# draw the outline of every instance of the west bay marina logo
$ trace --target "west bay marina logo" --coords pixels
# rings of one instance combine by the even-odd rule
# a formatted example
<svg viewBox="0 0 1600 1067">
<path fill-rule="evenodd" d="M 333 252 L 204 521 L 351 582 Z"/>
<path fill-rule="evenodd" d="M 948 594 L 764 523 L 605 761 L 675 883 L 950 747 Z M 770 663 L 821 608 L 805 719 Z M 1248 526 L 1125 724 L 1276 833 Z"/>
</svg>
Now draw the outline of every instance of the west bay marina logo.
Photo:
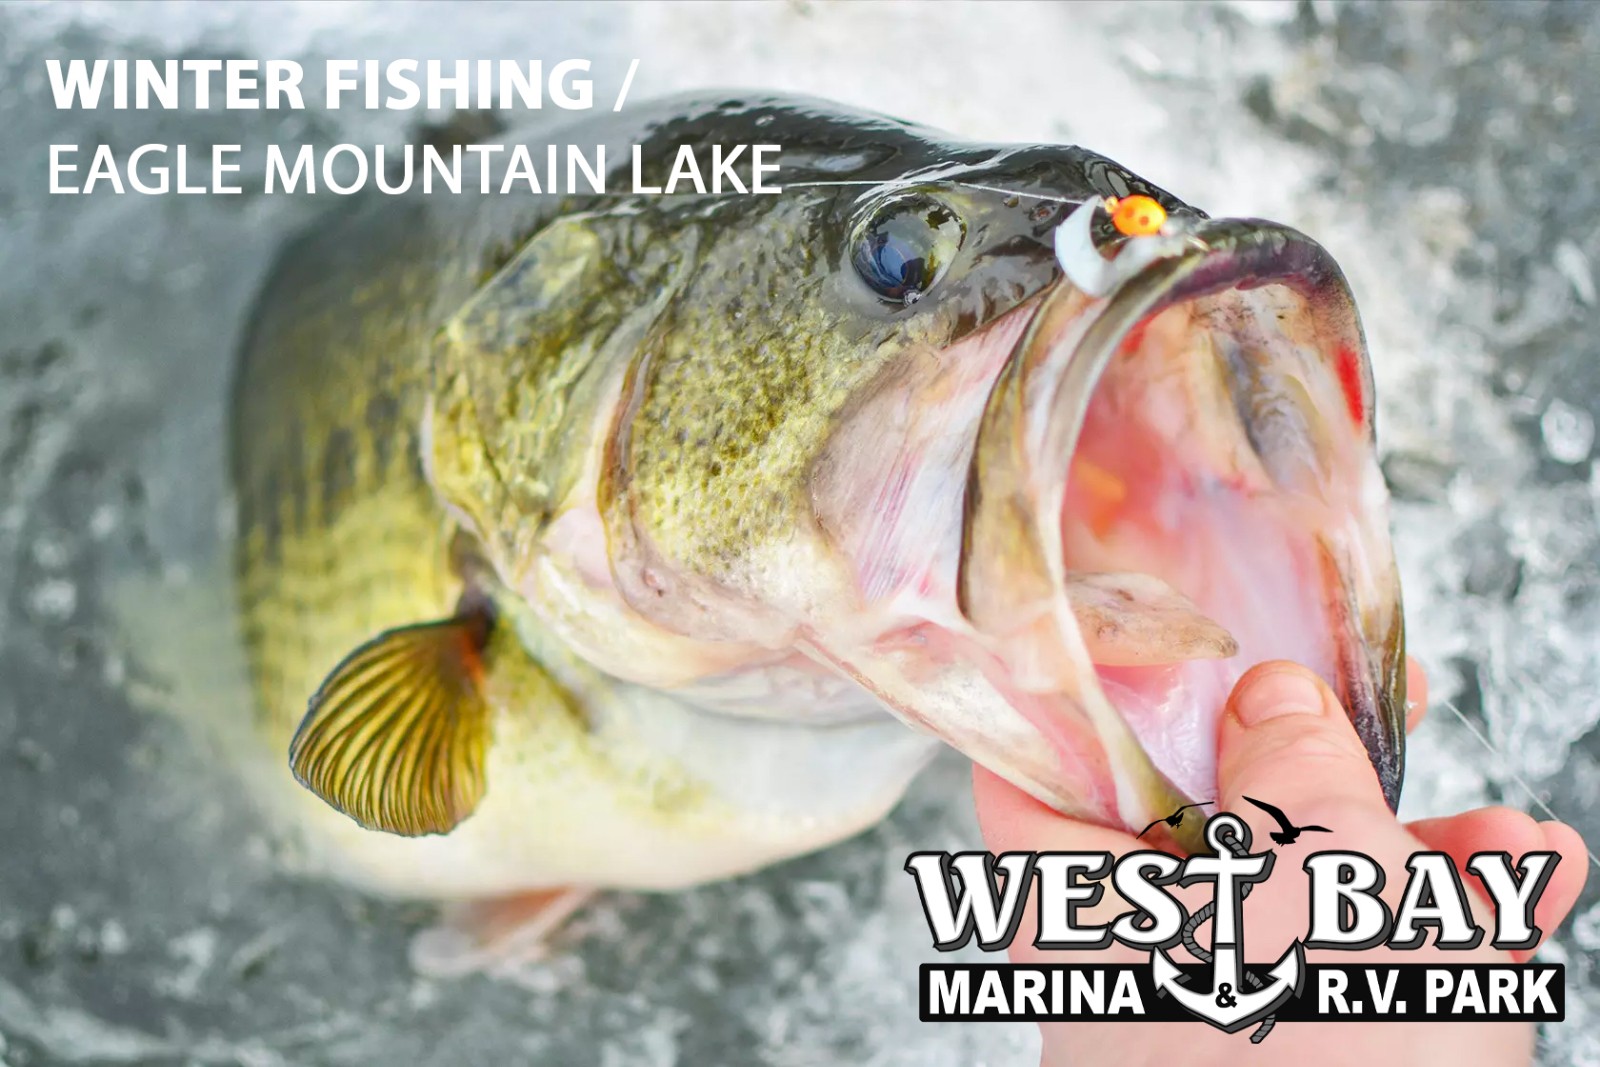
<svg viewBox="0 0 1600 1067">
<path fill-rule="evenodd" d="M 1507 852 L 1475 853 L 1465 866 L 1480 880 L 1494 916 L 1480 926 L 1461 878 L 1448 854 L 1422 851 L 1408 858 L 1406 882 L 1394 908 L 1383 898 L 1386 872 L 1373 858 L 1356 851 L 1314 851 L 1301 860 L 1309 889 L 1308 928 L 1270 961 L 1247 955 L 1244 900 L 1262 884 L 1303 833 L 1327 832 L 1324 827 L 1294 825 L 1276 806 L 1246 797 L 1278 822 L 1271 848 L 1252 853 L 1252 832 L 1242 817 L 1223 811 L 1208 818 L 1203 833 L 1212 853 L 1184 858 L 1154 850 L 1115 855 L 1104 852 L 914 853 L 907 860 L 937 949 L 952 952 L 974 941 L 988 951 L 1008 948 L 1016 937 L 1033 888 L 1039 949 L 1074 952 L 1071 963 L 931 963 L 920 967 L 919 1002 L 923 1021 L 989 1020 L 1064 1021 L 1120 1020 L 1173 1021 L 1200 1019 L 1230 1034 L 1254 1026 L 1251 1041 L 1262 1041 L 1278 1021 L 1444 1020 L 1559 1021 L 1564 1018 L 1564 971 L 1560 964 L 1378 962 L 1356 954 L 1381 946 L 1401 950 L 1421 948 L 1431 929 L 1436 949 L 1466 952 L 1488 939 L 1497 950 L 1529 949 L 1540 942 L 1534 909 L 1560 857 L 1554 852 L 1529 852 L 1515 862 Z M 1138 954 L 1139 962 L 1079 962 L 1083 953 L 1119 944 Z M 1108 887 L 1130 907 L 1113 918 L 1092 919 L 1084 913 L 1102 902 Z M 1211 898 L 1191 913 L 1170 888 L 1209 885 Z M 1308 963 L 1306 950 L 1351 952 L 1350 962 L 1324 954 Z M 1157 822 L 1177 825 L 1182 813 Z"/>
</svg>

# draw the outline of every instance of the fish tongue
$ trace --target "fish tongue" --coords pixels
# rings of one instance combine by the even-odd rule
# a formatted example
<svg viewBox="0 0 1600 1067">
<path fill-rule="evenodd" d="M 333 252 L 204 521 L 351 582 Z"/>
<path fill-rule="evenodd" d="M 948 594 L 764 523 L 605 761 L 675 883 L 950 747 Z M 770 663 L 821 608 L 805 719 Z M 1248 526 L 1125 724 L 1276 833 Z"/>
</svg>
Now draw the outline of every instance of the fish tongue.
<svg viewBox="0 0 1600 1067">
<path fill-rule="evenodd" d="M 1070 614 L 1087 660 L 1094 667 L 1144 667 L 1207 659 L 1226 659 L 1239 653 L 1238 643 L 1229 631 L 1202 612 L 1187 598 L 1160 579 L 1144 573 L 1078 573 L 1071 573 L 1057 596 L 1015 615 L 1003 632 L 989 631 L 998 653 L 1011 671 L 1018 687 L 1028 692 L 1082 694 L 1081 688 L 1087 681 L 1083 665 L 1070 650 L 1070 640 L 1061 629 L 1063 614 Z"/>
<path fill-rule="evenodd" d="M 1192 601 L 1155 576 L 1128 571 L 1124 573 L 1082 573 L 1069 575 L 1065 591 L 1091 661 L 1100 666 L 1145 666 L 1199 659 L 1223 659 L 1237 654 L 1240 646 L 1228 630 L 1201 612 Z"/>
</svg>

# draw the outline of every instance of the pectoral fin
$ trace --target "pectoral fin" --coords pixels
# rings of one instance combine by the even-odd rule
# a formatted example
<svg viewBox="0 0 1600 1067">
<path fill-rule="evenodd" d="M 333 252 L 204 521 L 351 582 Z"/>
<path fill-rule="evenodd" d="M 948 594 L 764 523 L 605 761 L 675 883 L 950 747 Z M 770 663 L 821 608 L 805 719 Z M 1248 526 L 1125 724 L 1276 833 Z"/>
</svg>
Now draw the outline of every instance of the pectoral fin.
<svg viewBox="0 0 1600 1067">
<path fill-rule="evenodd" d="M 331 673 L 314 696 L 289 749 L 290 766 L 300 783 L 364 827 L 407 836 L 447 833 L 472 813 L 486 791 L 485 763 L 490 739 L 488 706 L 483 693 L 483 654 L 493 621 L 487 610 L 476 608 L 449 619 L 388 630 L 350 653 Z"/>
</svg>

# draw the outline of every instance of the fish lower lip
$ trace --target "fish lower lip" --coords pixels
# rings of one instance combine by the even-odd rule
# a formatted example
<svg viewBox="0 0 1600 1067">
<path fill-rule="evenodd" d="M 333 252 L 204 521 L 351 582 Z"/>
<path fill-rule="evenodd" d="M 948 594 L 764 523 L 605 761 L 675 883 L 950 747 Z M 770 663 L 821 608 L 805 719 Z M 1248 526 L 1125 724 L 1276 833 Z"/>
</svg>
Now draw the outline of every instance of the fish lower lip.
<svg viewBox="0 0 1600 1067">
<path fill-rule="evenodd" d="M 1097 742 L 1123 760 L 1148 758 L 1152 766 L 1135 767 L 1117 787 L 1125 824 L 1173 798 L 1210 799 L 1201 780 L 1214 769 L 1176 766 L 1184 758 L 1144 723 L 1130 722 L 1123 686 L 1153 685 L 1151 670 L 1169 671 L 1162 685 L 1209 693 L 1218 711 L 1234 679 L 1260 658 L 1309 658 L 1282 653 L 1268 621 L 1236 657 L 1193 660 L 1157 668 L 1109 668 L 1095 657 L 1063 593 L 1075 576 L 1104 569 L 1067 554 L 1069 490 L 1093 403 L 1114 360 L 1173 308 L 1185 304 L 1218 344 L 1258 345 L 1264 380 L 1299 360 L 1318 381 L 1336 383 L 1344 398 L 1313 408 L 1343 407 L 1351 422 L 1334 427 L 1352 457 L 1341 470 L 1361 492 L 1348 494 L 1349 528 L 1304 532 L 1296 544 L 1255 531 L 1253 542 L 1264 556 L 1281 556 L 1277 587 L 1288 599 L 1278 609 L 1289 623 L 1315 628 L 1324 651 L 1315 666 L 1336 686 L 1364 742 L 1391 805 L 1397 801 L 1403 765 L 1404 653 L 1398 593 L 1383 515 L 1383 494 L 1372 453 L 1372 387 L 1360 325 L 1342 272 L 1319 244 L 1286 226 L 1255 220 L 1218 219 L 1196 223 L 1182 251 L 1149 264 L 1103 299 L 1091 298 L 1063 282 L 1047 296 L 990 396 L 973 461 L 959 590 L 963 609 L 977 630 L 1017 634 L 1016 618 L 1055 618 L 1054 638 L 1072 669 L 1056 682 L 1085 689 L 1081 702 L 1115 705 L 1116 715 L 1088 713 Z M 1328 477 L 1313 449 L 1275 449 L 1254 439 L 1253 412 L 1237 414 L 1272 486 L 1317 495 Z M 1219 521 L 1211 536 L 1223 555 L 1249 554 Z M 1228 566 L 1247 577 L 1254 560 L 1236 558 Z M 1190 412 L 1190 419 L 1203 429 L 1212 412 Z M 1184 595 L 1192 592 L 1177 580 L 1167 583 Z M 1224 372 L 1237 397 L 1233 367 Z"/>
</svg>

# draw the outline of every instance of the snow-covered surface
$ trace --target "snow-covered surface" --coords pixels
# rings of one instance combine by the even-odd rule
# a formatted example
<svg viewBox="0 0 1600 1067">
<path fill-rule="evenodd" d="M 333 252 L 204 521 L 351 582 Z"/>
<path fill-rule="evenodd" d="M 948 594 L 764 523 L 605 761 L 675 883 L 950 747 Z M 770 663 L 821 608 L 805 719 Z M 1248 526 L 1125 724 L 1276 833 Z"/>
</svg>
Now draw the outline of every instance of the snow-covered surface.
<svg viewBox="0 0 1600 1067">
<path fill-rule="evenodd" d="M 1359 298 L 1376 360 L 1385 469 L 1392 481 L 1413 648 L 1432 669 L 1436 697 L 1453 701 L 1496 747 L 1492 755 L 1450 713 L 1437 709 L 1413 741 L 1405 811 L 1419 816 L 1492 800 L 1529 805 L 1522 779 L 1561 816 L 1600 841 L 1600 767 L 1592 729 L 1600 715 L 1600 470 L 1592 456 L 1600 396 L 1593 261 L 1600 255 L 1600 8 L 1582 5 L 1306 4 L 914 6 L 816 2 L 730 5 L 111 4 L 0 7 L 0 562 L 0 1064 L 126 1063 L 1021 1064 L 1036 1058 L 1030 1026 L 926 1026 L 915 1021 L 914 967 L 933 955 L 902 862 L 908 850 L 977 844 L 963 767 L 940 762 L 886 824 L 851 843 L 752 877 L 678 896 L 609 896 L 577 923 L 551 959 L 510 979 L 433 983 L 409 974 L 404 946 L 427 909 L 379 903 L 283 873 L 218 759 L 171 720 L 134 707 L 143 666 L 111 624 L 108 600 L 126 575 L 155 575 L 176 600 L 214 550 L 221 493 L 223 399 L 232 341 L 274 246 L 323 206 L 302 197 L 47 197 L 46 144 L 399 141 L 414 118 L 395 113 L 56 113 L 49 105 L 45 57 L 588 57 L 611 86 L 635 55 L 643 61 L 630 99 L 703 84 L 815 92 L 989 140 L 1074 140 L 1108 154 L 1209 211 L 1275 217 L 1317 235 L 1344 265 Z M 1548 1062 L 1600 1064 L 1600 909 L 1591 893 L 1553 954 L 1569 962 L 1569 1021 L 1545 1033 Z M 150 626 L 166 625 L 160 592 L 148 598 Z"/>
</svg>

